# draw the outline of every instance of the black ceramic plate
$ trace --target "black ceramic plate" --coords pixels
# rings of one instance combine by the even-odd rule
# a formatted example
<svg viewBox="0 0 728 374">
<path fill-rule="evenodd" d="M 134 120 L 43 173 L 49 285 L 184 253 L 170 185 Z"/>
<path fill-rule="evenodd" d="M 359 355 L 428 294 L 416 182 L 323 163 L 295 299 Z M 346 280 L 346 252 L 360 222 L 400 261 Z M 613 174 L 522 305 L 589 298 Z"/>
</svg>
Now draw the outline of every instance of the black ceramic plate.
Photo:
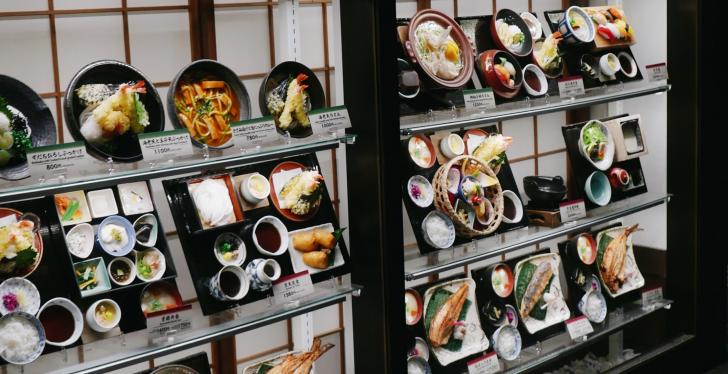
<svg viewBox="0 0 728 374">
<path fill-rule="evenodd" d="M 26 117 L 31 134 L 31 139 L 33 147 L 49 145 L 56 143 L 56 127 L 52 114 L 40 96 L 29 87 L 23 83 L 11 77 L 0 74 L 0 96 L 6 99 L 8 105 L 16 109 Z M 18 158 L 14 158 L 4 167 L 0 168 L 0 178 L 14 180 L 25 178 L 29 176 L 28 166 L 26 161 Z"/>
<path fill-rule="evenodd" d="M 279 64 L 270 71 L 263 81 L 259 91 L 259 106 L 262 114 L 266 116 L 270 114 L 266 104 L 266 98 L 269 92 L 279 85 L 285 79 L 291 77 L 295 78 L 300 74 L 304 74 L 309 77 L 302 83 L 308 86 L 307 91 L 310 99 L 311 109 L 319 109 L 325 107 L 325 95 L 321 84 L 314 72 L 304 65 L 294 61 L 287 61 Z M 290 132 L 290 135 L 297 138 L 306 137 L 312 134 L 310 126 L 304 130 L 295 132 Z"/>
<path fill-rule="evenodd" d="M 239 104 L 240 111 L 239 118 L 234 118 L 232 122 L 251 118 L 250 101 L 249 95 L 245 87 L 237 75 L 230 69 L 217 61 L 206 59 L 194 61 L 184 68 L 174 77 L 167 94 L 167 109 L 168 115 L 174 127 L 179 128 L 186 128 L 179 120 L 175 104 L 175 94 L 181 82 L 190 82 L 199 81 L 204 79 L 225 81 L 230 87 L 237 97 Z M 233 143 L 232 139 L 219 147 L 210 146 L 210 148 L 219 149 L 231 147 Z M 194 144 L 198 146 L 203 144 L 193 139 Z"/>
<path fill-rule="evenodd" d="M 64 117 L 66 124 L 74 139 L 78 141 L 86 141 L 87 148 L 91 154 L 104 160 L 110 157 L 117 162 L 133 162 L 143 159 L 137 136 L 130 131 L 103 145 L 94 145 L 85 140 L 80 131 L 81 124 L 78 118 L 85 108 L 75 93 L 76 89 L 86 84 L 117 84 L 140 81 L 144 81 L 147 92 L 139 96 L 149 115 L 150 124 L 145 128 L 145 132 L 163 131 L 165 118 L 161 100 L 152 82 L 148 79 L 137 69 L 120 61 L 110 60 L 101 60 L 89 64 L 80 69 L 72 79 L 66 91 L 64 98 Z"/>
</svg>

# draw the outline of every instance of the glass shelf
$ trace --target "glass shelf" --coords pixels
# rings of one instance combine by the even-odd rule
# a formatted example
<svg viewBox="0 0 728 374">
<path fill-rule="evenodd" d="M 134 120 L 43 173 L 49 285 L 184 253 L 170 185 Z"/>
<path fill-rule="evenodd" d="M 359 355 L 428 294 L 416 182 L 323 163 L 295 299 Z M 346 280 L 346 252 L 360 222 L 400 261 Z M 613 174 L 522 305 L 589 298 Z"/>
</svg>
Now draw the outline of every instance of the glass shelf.
<svg viewBox="0 0 728 374">
<path fill-rule="evenodd" d="M 498 234 L 448 249 L 441 250 L 424 255 L 420 254 L 417 248 L 405 252 L 405 280 L 410 281 L 504 254 L 589 228 L 604 223 L 669 202 L 671 194 L 647 193 L 632 197 L 598 208 L 589 211 L 586 218 L 564 224 L 555 228 L 532 226 Z"/>
<path fill-rule="evenodd" d="M 696 337 L 693 335 L 687 334 L 683 334 L 670 339 L 654 348 L 642 353 L 637 356 L 614 367 L 603 373 L 606 374 L 614 374 L 633 371 L 637 368 L 646 363 L 690 341 Z"/>
<path fill-rule="evenodd" d="M 406 136 L 418 133 L 475 126 L 507 120 L 544 114 L 553 112 L 569 110 L 600 104 L 666 92 L 672 87 L 665 81 L 650 82 L 644 81 L 639 81 L 615 85 L 598 87 L 587 90 L 585 95 L 571 98 L 545 97 L 501 104 L 494 110 L 467 110 L 463 108 L 452 110 L 439 110 L 424 114 L 401 117 L 400 122 L 401 135 Z"/>
<path fill-rule="evenodd" d="M 572 351 L 594 343 L 599 339 L 622 329 L 631 323 L 662 309 L 669 309 L 673 301 L 664 299 L 647 308 L 643 308 L 641 301 L 635 301 L 627 304 L 610 313 L 602 324 L 592 324 L 594 331 L 582 340 L 573 342 L 567 332 L 561 333 L 522 350 L 517 360 L 505 363 L 504 373 L 518 373 L 532 371 Z"/>
<path fill-rule="evenodd" d="M 176 335 L 164 344 L 153 345 L 148 342 L 147 331 L 140 331 L 86 344 L 80 347 L 85 362 L 71 362 L 68 357 L 70 352 L 62 351 L 41 356 L 39 359 L 23 368 L 23 372 L 50 372 L 55 374 L 76 373 L 104 373 L 197 346 L 258 328 L 345 301 L 348 294 L 358 295 L 363 288 L 353 284 L 340 284 L 333 280 L 315 284 L 315 292 L 293 303 L 272 306 L 265 300 L 228 311 L 204 317 L 196 304 L 190 313 L 192 328 L 188 333 Z M 59 364 L 63 367 L 53 371 Z M 52 366 L 43 368 L 49 362 Z"/>
<path fill-rule="evenodd" d="M 213 169 L 218 169 L 250 163 L 336 148 L 342 143 L 353 144 L 356 138 L 354 134 L 333 133 L 324 135 L 316 135 L 301 139 L 283 139 L 263 147 L 244 149 L 235 146 L 222 150 L 210 150 L 207 158 L 202 148 L 195 148 L 194 154 L 188 157 L 164 163 L 153 164 L 143 161 L 131 163 L 115 163 L 112 165 L 88 155 L 89 161 L 84 170 L 78 171 L 76 176 L 42 182 L 31 177 L 16 181 L 8 181 L 0 180 L 0 201 L 6 201 L 23 199 L 82 189 L 89 189 L 124 183 L 179 175 Z"/>
</svg>

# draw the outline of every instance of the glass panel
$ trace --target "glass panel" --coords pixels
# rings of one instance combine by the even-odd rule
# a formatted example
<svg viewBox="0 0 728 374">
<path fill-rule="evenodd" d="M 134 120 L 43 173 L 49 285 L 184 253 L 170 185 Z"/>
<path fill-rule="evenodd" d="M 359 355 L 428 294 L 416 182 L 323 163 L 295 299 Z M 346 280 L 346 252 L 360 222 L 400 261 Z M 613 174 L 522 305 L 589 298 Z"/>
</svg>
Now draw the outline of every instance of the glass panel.
<svg viewBox="0 0 728 374">
<path fill-rule="evenodd" d="M 511 373 L 522 372 L 532 370 L 570 352 L 590 344 L 599 338 L 621 329 L 625 326 L 654 312 L 664 308 L 669 310 L 672 300 L 663 300 L 648 309 L 643 309 L 640 301 L 632 302 L 610 313 L 602 324 L 592 324 L 594 332 L 588 335 L 584 341 L 572 341 L 567 331 L 522 350 L 520 356 L 514 361 L 505 363 L 505 373 Z"/>
<path fill-rule="evenodd" d="M 416 248 L 405 252 L 405 279 L 411 280 L 423 277 L 503 254 L 561 236 L 587 229 L 593 226 L 597 225 L 668 202 L 671 194 L 647 193 L 612 203 L 607 206 L 594 209 L 587 213 L 587 217 L 573 222 L 569 222 L 555 228 L 532 226 L 504 233 L 498 234 L 460 246 L 431 253 L 427 255 L 421 255 Z"/>
<path fill-rule="evenodd" d="M 670 86 L 664 81 L 654 82 L 640 81 L 610 86 L 599 87 L 587 90 L 585 95 L 574 98 L 546 97 L 498 105 L 496 109 L 491 111 L 458 109 L 454 112 L 449 110 L 435 111 L 430 115 L 426 114 L 408 116 L 400 118 L 400 128 L 404 134 L 429 131 L 433 131 L 485 124 L 510 119 L 578 108 L 603 103 L 621 100 L 668 91 Z"/>
<path fill-rule="evenodd" d="M 205 317 L 199 310 L 199 306 L 195 302 L 191 318 L 192 328 L 190 332 L 174 337 L 172 341 L 161 345 L 149 345 L 146 330 L 85 344 L 82 348 L 85 362 L 64 367 L 51 373 L 76 373 L 105 372 L 120 367 L 167 355 L 229 336 L 238 334 L 336 303 L 343 302 L 346 296 L 361 289 L 361 287 L 353 284 L 336 284 L 332 281 L 315 284 L 315 292 L 293 304 L 271 306 L 268 301 L 264 300 L 232 310 Z M 50 363 L 68 362 L 63 358 L 67 352 L 63 351 L 43 356 L 35 362 L 25 367 L 26 372 L 48 372 L 51 368 L 40 370 Z"/>
<path fill-rule="evenodd" d="M 58 192 L 92 188 L 96 186 L 108 185 L 130 181 L 146 180 L 199 171 L 238 165 L 295 154 L 309 153 L 318 150 L 334 148 L 341 142 L 352 142 L 356 136 L 350 135 L 336 134 L 338 135 L 316 135 L 303 139 L 290 139 L 290 144 L 286 138 L 259 149 L 247 149 L 243 151 L 235 146 L 222 150 L 209 152 L 210 158 L 204 159 L 202 148 L 195 148 L 195 155 L 175 160 L 171 163 L 157 164 L 153 165 L 144 161 L 122 164 L 118 163 L 113 165 L 115 171 L 109 172 L 109 165 L 88 155 L 91 160 L 83 171 L 80 177 L 68 178 L 61 182 L 56 179 L 45 183 L 41 183 L 32 177 L 17 181 L 0 181 L 0 201 L 49 195 Z"/>
</svg>

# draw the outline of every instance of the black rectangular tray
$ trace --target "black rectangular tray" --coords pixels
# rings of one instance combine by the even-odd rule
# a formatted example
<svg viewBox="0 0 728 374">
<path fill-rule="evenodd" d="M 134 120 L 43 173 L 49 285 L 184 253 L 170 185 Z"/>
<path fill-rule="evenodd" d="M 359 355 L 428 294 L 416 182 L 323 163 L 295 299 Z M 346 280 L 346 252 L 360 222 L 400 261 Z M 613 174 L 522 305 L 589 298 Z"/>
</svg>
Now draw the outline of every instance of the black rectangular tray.
<svg viewBox="0 0 728 374">
<path fill-rule="evenodd" d="M 275 166 L 284 161 L 294 161 L 310 167 L 321 167 L 314 153 L 301 156 L 249 165 L 216 173 L 197 175 L 165 181 L 163 183 L 173 217 L 203 313 L 208 315 L 267 298 L 272 295 L 271 291 L 262 292 L 251 289 L 244 298 L 238 301 L 220 301 L 210 296 L 209 281 L 222 267 L 213 255 L 213 244 L 218 235 L 225 232 L 233 232 L 242 238 L 246 247 L 246 258 L 243 268 L 253 259 L 262 258 L 272 258 L 279 262 L 281 269 L 281 277 L 294 273 L 289 251 L 279 256 L 264 256 L 256 250 L 251 237 L 254 224 L 262 217 L 272 215 L 279 218 L 287 226 L 288 232 L 330 222 L 336 230 L 340 227 L 325 184 L 322 201 L 318 211 L 311 220 L 303 222 L 294 222 L 287 219 L 277 212 L 269 197 L 269 206 L 246 211 L 242 221 L 209 229 L 203 230 L 187 186 L 188 181 L 207 176 L 229 173 L 234 176 L 257 172 L 268 177 Z M 349 255 L 345 244 L 342 239 L 338 244 L 344 259 L 344 265 L 311 275 L 313 283 L 319 282 L 349 273 Z"/>
<path fill-rule="evenodd" d="M 572 169 L 576 189 L 571 192 L 571 197 L 584 199 L 587 209 L 591 209 L 599 207 L 588 199 L 584 191 L 584 187 L 587 179 L 592 172 L 599 171 L 580 154 L 578 142 L 581 129 L 588 121 L 562 126 L 562 131 Z M 645 179 L 640 160 L 636 157 L 625 161 L 618 162 L 614 162 L 611 167 L 619 167 L 625 169 L 633 178 L 638 177 L 642 180 L 642 185 L 623 191 L 612 188 L 612 194 L 610 202 L 618 201 L 647 192 L 647 183 Z M 600 119 L 599 120 L 603 122 L 613 119 L 627 116 L 629 114 L 623 114 L 616 116 Z"/>
<path fill-rule="evenodd" d="M 616 46 L 612 48 L 607 48 L 600 51 L 595 51 L 596 45 L 593 41 L 592 43 L 568 46 L 565 50 L 568 51 L 563 58 L 566 65 L 567 75 L 577 75 L 583 77 L 584 85 L 586 89 L 608 85 L 612 85 L 629 82 L 642 80 L 643 77 L 638 63 L 634 64 L 637 71 L 635 77 L 629 77 L 619 72 L 616 74 L 615 79 L 602 82 L 589 76 L 589 75 L 581 71 L 581 57 L 585 54 L 590 54 L 598 61 L 601 56 L 607 53 L 614 53 L 615 55 L 623 51 L 630 55 L 636 61 L 636 59 L 629 46 Z M 544 17 L 549 28 L 553 32 L 558 31 L 558 22 L 552 20 L 558 20 L 560 16 L 565 12 L 563 10 L 544 11 Z"/>
<path fill-rule="evenodd" d="M 401 181 L 404 205 L 408 215 L 420 252 L 424 254 L 441 250 L 428 244 L 423 237 L 421 228 L 422 222 L 427 214 L 435 209 L 434 202 L 430 207 L 424 208 L 418 206 L 413 203 L 409 197 L 407 186 L 408 180 L 415 175 L 421 175 L 426 178 L 431 182 L 438 168 L 441 166 L 437 160 L 431 168 L 425 169 L 421 168 L 415 165 L 411 160 L 407 149 L 409 138 L 401 141 L 402 145 L 402 156 L 407 162 L 408 167 L 404 168 L 404 172 Z M 503 190 L 511 190 L 521 197 L 518 187 L 508 161 L 507 158 L 497 175 Z M 511 224 L 503 222 L 494 233 L 500 233 L 524 227 L 528 225 L 528 218 L 523 205 L 523 201 L 521 200 L 524 213 L 520 222 Z M 481 237 L 469 238 L 456 237 L 454 244 L 455 246 L 470 242 Z M 497 132 L 496 125 L 492 125 L 480 128 L 489 134 Z M 466 132 L 463 130 L 452 132 L 461 136 Z M 422 134 L 428 136 L 432 134 Z"/>
</svg>

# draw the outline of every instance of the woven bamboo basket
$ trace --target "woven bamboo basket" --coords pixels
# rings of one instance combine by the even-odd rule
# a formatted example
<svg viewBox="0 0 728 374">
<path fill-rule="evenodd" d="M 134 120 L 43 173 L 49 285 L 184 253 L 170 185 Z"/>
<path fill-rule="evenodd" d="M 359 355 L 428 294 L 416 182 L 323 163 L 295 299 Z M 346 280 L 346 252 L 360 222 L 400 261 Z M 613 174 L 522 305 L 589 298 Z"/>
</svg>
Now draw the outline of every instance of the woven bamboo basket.
<svg viewBox="0 0 728 374">
<path fill-rule="evenodd" d="M 492 203 L 495 213 L 495 218 L 485 227 L 478 229 L 469 227 L 466 222 L 457 216 L 454 206 L 450 202 L 448 195 L 447 182 L 447 178 L 448 170 L 454 166 L 456 166 L 461 170 L 463 175 L 471 175 L 473 170 L 478 170 L 493 178 L 497 178 L 493 170 L 487 165 L 472 156 L 465 155 L 456 157 L 440 167 L 437 171 L 433 180 L 433 187 L 435 195 L 434 202 L 437 209 L 450 217 L 454 223 L 457 235 L 463 237 L 469 238 L 491 234 L 498 228 L 501 223 L 504 209 L 502 187 L 498 184 L 484 189 L 484 197 L 488 199 Z"/>
</svg>

